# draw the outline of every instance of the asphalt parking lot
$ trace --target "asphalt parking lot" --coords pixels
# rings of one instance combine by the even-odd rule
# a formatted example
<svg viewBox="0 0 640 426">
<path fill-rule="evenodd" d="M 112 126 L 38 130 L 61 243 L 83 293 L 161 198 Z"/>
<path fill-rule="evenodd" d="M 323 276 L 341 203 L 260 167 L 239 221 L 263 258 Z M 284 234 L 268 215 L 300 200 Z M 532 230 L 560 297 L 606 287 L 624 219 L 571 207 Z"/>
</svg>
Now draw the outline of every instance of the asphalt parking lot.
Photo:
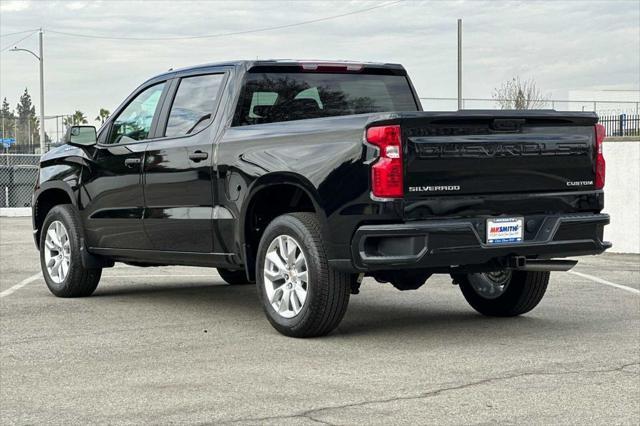
<svg viewBox="0 0 640 426">
<path fill-rule="evenodd" d="M 253 286 L 229 287 L 211 269 L 178 267 L 142 268 L 119 266 L 104 271 L 102 281 L 93 298 L 61 299 L 51 296 L 40 276 L 37 254 L 30 237 L 30 218 L 2 218 L 0 226 L 0 398 L 0 419 L 2 424 L 173 423 L 306 424 L 467 424 L 471 423 L 546 424 L 639 424 L 640 416 L 640 256 L 611 254 L 585 259 L 574 270 L 584 275 L 554 273 L 544 301 L 530 314 L 514 319 L 487 319 L 473 312 L 447 276 L 436 276 L 418 291 L 402 292 L 367 279 L 358 296 L 353 296 L 346 317 L 337 331 L 325 338 L 303 340 L 281 337 L 265 320 Z"/>
</svg>

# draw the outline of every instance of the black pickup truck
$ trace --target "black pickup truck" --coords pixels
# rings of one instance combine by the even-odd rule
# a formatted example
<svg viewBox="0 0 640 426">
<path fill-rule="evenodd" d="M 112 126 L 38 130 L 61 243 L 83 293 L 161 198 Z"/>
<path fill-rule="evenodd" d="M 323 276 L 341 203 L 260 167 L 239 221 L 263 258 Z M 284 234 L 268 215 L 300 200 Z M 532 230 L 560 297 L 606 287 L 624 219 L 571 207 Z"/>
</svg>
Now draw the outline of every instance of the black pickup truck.
<svg viewBox="0 0 640 426">
<path fill-rule="evenodd" d="M 344 315 L 351 294 L 357 294 L 364 275 L 404 290 L 417 289 L 434 273 L 450 274 L 471 306 L 484 315 L 515 316 L 532 310 L 544 295 L 551 271 L 569 270 L 577 262 L 560 258 L 603 253 L 611 244 L 603 241 L 603 228 L 610 218 L 602 213 L 605 164 L 601 149 L 604 133 L 595 114 L 552 111 L 490 111 L 424 112 L 403 66 L 393 64 L 270 60 L 220 63 L 173 70 L 146 81 L 130 95 L 98 131 L 87 125 L 68 129 L 66 144 L 43 155 L 33 198 L 33 230 L 46 283 L 54 295 L 62 297 L 88 296 L 96 289 L 102 269 L 120 261 L 136 266 L 186 265 L 215 267 L 229 285 L 254 283 L 268 319 L 279 332 L 297 337 L 325 335 L 337 326 Z"/>
</svg>

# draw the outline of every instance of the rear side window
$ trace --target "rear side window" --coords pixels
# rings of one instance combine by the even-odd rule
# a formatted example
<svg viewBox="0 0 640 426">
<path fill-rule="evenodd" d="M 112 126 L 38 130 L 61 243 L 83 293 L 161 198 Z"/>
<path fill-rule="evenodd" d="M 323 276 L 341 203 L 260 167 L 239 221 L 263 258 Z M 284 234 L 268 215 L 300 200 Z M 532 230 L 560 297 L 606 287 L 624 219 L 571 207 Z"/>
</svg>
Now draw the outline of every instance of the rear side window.
<svg viewBox="0 0 640 426">
<path fill-rule="evenodd" d="M 165 132 L 165 136 L 170 137 L 177 137 L 196 133 L 206 127 L 212 120 L 219 90 L 223 80 L 224 74 L 212 74 L 183 78 L 181 79 L 171 108 Z"/>
<path fill-rule="evenodd" d="M 254 119 L 262 117 L 275 103 L 278 97 L 278 93 L 274 92 L 265 92 L 257 91 L 252 93 L 252 97 L 250 106 L 248 114 L 250 118 Z"/>
<path fill-rule="evenodd" d="M 233 125 L 238 126 L 335 116 L 377 112 L 400 111 L 417 111 L 418 108 L 406 76 L 373 74 L 286 72 L 249 72 L 247 76 L 234 117 Z"/>
</svg>

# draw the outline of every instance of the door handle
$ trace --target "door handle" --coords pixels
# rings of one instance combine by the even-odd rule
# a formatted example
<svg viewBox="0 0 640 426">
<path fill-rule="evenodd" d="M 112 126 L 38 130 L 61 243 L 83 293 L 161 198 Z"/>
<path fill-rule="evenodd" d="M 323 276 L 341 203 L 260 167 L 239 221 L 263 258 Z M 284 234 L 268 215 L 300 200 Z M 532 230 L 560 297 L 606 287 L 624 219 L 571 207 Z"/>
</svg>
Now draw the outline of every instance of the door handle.
<svg viewBox="0 0 640 426">
<path fill-rule="evenodd" d="M 124 163 L 126 167 L 131 168 L 141 163 L 141 159 L 139 158 L 129 158 L 125 159 Z"/>
<path fill-rule="evenodd" d="M 198 162 L 204 160 L 208 158 L 208 153 L 204 152 L 198 150 L 189 154 L 189 159 L 195 162 Z"/>
</svg>

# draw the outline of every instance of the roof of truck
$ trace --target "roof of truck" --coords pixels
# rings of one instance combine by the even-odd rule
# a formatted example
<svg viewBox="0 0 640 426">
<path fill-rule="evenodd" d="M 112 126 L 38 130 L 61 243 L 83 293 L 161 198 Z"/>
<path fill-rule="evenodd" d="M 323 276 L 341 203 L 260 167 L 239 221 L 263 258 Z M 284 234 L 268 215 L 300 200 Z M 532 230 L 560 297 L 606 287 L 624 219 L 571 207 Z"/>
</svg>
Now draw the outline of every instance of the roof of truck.
<svg viewBox="0 0 640 426">
<path fill-rule="evenodd" d="M 386 68 L 391 69 L 404 70 L 403 65 L 392 63 L 373 62 L 340 60 L 319 60 L 285 59 L 267 59 L 265 60 L 240 60 L 220 62 L 216 62 L 184 67 L 177 69 L 171 69 L 164 73 L 157 75 L 149 80 L 154 79 L 175 73 L 215 67 L 220 67 L 243 66 L 247 68 L 255 66 L 292 66 L 308 64 L 329 65 L 355 65 L 370 68 Z"/>
</svg>

